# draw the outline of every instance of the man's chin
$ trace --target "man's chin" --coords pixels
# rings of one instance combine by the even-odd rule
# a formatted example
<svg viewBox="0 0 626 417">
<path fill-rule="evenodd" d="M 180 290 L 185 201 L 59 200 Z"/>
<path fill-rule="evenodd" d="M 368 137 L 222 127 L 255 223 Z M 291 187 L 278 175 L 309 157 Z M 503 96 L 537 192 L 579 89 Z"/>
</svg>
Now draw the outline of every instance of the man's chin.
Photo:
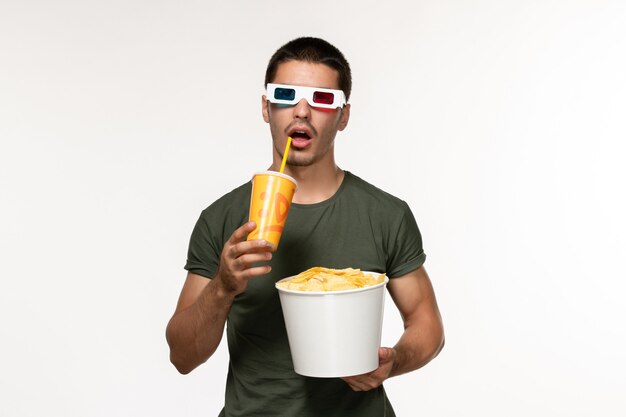
<svg viewBox="0 0 626 417">
<path fill-rule="evenodd" d="M 298 159 L 296 160 L 288 160 L 288 165 L 294 167 L 306 167 L 312 165 L 315 161 L 311 159 Z"/>
</svg>

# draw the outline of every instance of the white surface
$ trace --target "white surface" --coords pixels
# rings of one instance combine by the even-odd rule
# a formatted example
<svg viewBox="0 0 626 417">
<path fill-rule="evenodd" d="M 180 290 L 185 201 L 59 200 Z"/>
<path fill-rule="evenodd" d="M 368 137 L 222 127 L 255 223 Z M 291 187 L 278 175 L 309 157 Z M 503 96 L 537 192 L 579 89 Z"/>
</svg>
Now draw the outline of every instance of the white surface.
<svg viewBox="0 0 626 417">
<path fill-rule="evenodd" d="M 290 349 L 295 371 L 302 375 L 314 377 L 337 377 L 358 375 L 373 371 L 379 366 L 378 349 L 381 342 L 386 286 L 389 279 L 385 276 L 385 281 L 379 285 L 352 290 L 328 292 L 310 292 L 290 290 L 277 287 L 279 295 L 288 336 Z M 379 274 L 363 271 L 367 274 Z"/>
<path fill-rule="evenodd" d="M 1 0 L 0 7 L 0 326 L 2 333 L 0 416 L 216 416 L 222 405 L 227 362 L 225 345 L 206 363 L 187 376 L 179 376 L 169 363 L 164 331 L 182 285 L 188 237 L 201 210 L 218 197 L 267 167 L 271 157 L 269 130 L 261 118 L 264 67 L 275 49 L 294 36 L 314 34 L 338 44 L 350 61 L 354 74 L 351 121 L 336 140 L 339 165 L 409 202 L 423 234 L 427 263 L 445 321 L 447 344 L 439 357 L 422 370 L 387 381 L 386 388 L 399 416 L 626 416 L 623 377 L 626 372 L 624 254 L 626 250 L 625 144 L 626 84 L 626 3 L 621 0 L 333 1 L 198 2 Z M 387 304 L 382 344 L 392 345 L 403 328 L 396 310 Z"/>
</svg>

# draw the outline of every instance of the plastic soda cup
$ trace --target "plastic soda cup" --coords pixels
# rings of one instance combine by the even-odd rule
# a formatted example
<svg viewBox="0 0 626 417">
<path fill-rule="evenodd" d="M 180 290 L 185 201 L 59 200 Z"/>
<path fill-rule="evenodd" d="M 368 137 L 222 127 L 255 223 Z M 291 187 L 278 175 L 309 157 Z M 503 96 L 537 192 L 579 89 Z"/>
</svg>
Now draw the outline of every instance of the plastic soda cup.
<svg viewBox="0 0 626 417">
<path fill-rule="evenodd" d="M 247 236 L 247 240 L 260 239 L 264 239 L 272 245 L 274 251 L 277 249 L 289 211 L 294 193 L 298 183 L 291 177 L 285 174 L 273 171 L 263 171 L 255 174 L 253 178 L 251 198 L 249 216 L 249 220 L 255 221 L 257 228 Z"/>
</svg>

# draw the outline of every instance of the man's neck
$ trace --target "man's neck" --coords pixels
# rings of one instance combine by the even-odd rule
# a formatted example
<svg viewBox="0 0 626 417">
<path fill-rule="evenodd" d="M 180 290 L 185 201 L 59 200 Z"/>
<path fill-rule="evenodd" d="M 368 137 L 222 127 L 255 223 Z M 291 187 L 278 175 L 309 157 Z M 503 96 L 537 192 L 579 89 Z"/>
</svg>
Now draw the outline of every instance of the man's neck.
<svg viewBox="0 0 626 417">
<path fill-rule="evenodd" d="M 327 200 L 335 194 L 341 185 L 346 173 L 334 164 L 330 167 L 325 167 L 314 164 L 310 166 L 297 167 L 291 166 L 286 167 L 284 172 L 294 178 L 297 182 L 297 189 L 293 198 L 293 203 L 302 204 L 315 204 Z"/>
</svg>

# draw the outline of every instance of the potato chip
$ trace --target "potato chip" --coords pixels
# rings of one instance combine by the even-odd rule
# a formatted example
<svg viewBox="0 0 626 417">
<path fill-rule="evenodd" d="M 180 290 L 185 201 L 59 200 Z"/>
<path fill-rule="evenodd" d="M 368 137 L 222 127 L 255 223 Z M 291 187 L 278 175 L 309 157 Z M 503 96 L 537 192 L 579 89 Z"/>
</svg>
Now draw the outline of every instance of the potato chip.
<svg viewBox="0 0 626 417">
<path fill-rule="evenodd" d="M 297 275 L 290 279 L 279 282 L 277 285 L 281 288 L 300 291 L 337 291 L 361 288 L 375 285 L 384 282 L 385 274 L 374 275 L 370 274 L 366 274 L 359 269 L 350 268 L 340 269 L 333 269 L 321 267 L 313 267 Z"/>
</svg>

